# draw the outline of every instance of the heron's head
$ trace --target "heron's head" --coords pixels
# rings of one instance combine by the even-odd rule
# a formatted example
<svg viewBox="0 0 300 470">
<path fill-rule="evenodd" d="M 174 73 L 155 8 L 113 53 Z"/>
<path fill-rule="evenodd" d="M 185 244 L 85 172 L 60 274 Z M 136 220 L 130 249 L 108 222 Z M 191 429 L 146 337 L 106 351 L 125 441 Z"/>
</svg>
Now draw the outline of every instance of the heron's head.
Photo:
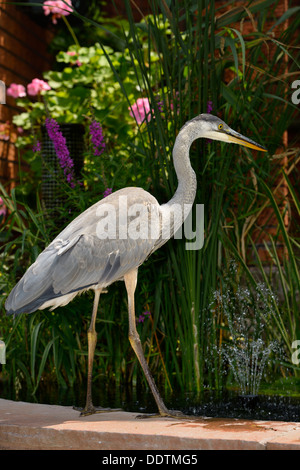
<svg viewBox="0 0 300 470">
<path fill-rule="evenodd" d="M 199 124 L 199 128 L 200 136 L 202 137 L 224 142 L 237 144 L 261 151 L 268 151 L 263 146 L 255 142 L 249 138 L 244 136 L 230 128 L 226 123 L 217 117 L 213 115 L 209 114 L 201 114 L 185 124 L 187 125 L 191 123 Z"/>
</svg>

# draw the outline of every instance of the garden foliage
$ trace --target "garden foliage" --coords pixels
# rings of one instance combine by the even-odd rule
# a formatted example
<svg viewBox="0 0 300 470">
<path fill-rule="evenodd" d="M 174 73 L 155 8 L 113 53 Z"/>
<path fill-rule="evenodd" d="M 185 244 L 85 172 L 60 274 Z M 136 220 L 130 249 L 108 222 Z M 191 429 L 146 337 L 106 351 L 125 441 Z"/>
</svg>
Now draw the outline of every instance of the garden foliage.
<svg viewBox="0 0 300 470">
<path fill-rule="evenodd" d="M 207 1 L 188 0 L 172 2 L 151 0 L 153 14 L 134 22 L 130 1 L 126 0 L 127 20 L 113 21 L 112 34 L 91 46 L 73 45 L 57 54 L 56 69 L 43 74 L 51 89 L 42 92 L 36 102 L 22 97 L 16 102 L 26 110 L 14 118 L 14 123 L 25 130 L 17 144 L 27 149 L 24 156 L 33 169 L 29 177 L 20 172 L 20 186 L 9 195 L 5 188 L 1 187 L 8 214 L 2 225 L 1 286 L 3 298 L 58 230 L 59 224 L 42 210 L 39 191 L 33 196 L 41 174 L 41 153 L 31 151 L 47 116 L 61 123 L 83 123 L 86 127 L 86 156 L 80 187 L 71 187 L 61 174 L 62 190 L 67 198 L 60 217 L 66 223 L 100 197 L 108 186 L 114 191 L 125 186 L 140 186 L 149 191 L 163 204 L 174 194 L 177 183 L 171 152 L 177 133 L 185 122 L 201 112 L 210 112 L 219 116 L 233 128 L 268 148 L 268 153 L 258 155 L 246 148 L 201 140 L 193 145 L 190 156 L 198 178 L 197 203 L 205 204 L 205 242 L 202 250 L 186 252 L 183 240 L 171 240 L 140 268 L 136 300 L 136 314 L 146 357 L 156 379 L 167 390 L 200 391 L 207 387 L 219 389 L 235 381 L 230 369 L 221 359 L 220 345 L 230 343 L 230 334 L 221 302 L 215 302 L 214 292 L 223 290 L 230 273 L 236 286 L 242 284 L 255 291 L 264 282 L 268 293 L 273 289 L 282 294 L 279 300 L 268 294 L 265 300 L 269 314 L 262 334 L 267 345 L 275 338 L 282 347 L 281 358 L 276 357 L 266 370 L 273 377 L 299 375 L 299 367 L 291 363 L 292 342 L 300 337 L 299 314 L 300 277 L 299 272 L 299 217 L 299 198 L 293 182 L 297 181 L 298 150 L 291 141 L 286 147 L 283 137 L 298 111 L 290 99 L 290 85 L 297 72 L 299 53 L 296 47 L 297 9 L 290 8 L 279 18 L 275 15 L 278 1 L 264 0 L 249 3 L 247 8 L 233 5 L 230 9 Z M 7 343 L 7 363 L 4 376 L 12 383 L 24 383 L 32 390 L 36 390 L 41 380 L 48 384 L 55 379 L 59 386 L 73 386 L 85 378 L 87 351 L 86 336 L 92 305 L 92 294 L 85 294 L 63 308 L 11 319 L 2 317 L 0 335 Z M 119 282 L 102 295 L 97 322 L 98 341 L 94 378 L 117 383 L 136 383 L 140 372 L 127 338 L 127 309 L 124 285 Z M 88 129 L 92 121 L 101 124 L 106 150 L 100 155 L 95 155 Z M 87 27 L 103 32 L 103 23 L 74 13 Z M 254 296 L 249 296 L 248 312 L 256 312 Z M 233 259 L 238 269 L 229 271 Z M 270 217 L 275 228 L 270 234 Z M 107 20 L 104 29 L 109 32 Z"/>
</svg>

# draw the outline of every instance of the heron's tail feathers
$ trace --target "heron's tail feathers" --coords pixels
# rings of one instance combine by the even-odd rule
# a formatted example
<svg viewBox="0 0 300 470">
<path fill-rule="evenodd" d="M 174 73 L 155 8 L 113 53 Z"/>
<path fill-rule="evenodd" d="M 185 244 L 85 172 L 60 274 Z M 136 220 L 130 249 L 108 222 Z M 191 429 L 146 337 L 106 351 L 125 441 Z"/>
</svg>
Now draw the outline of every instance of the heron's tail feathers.
<svg viewBox="0 0 300 470">
<path fill-rule="evenodd" d="M 56 296 L 53 291 L 50 273 L 54 259 L 54 253 L 52 258 L 51 253 L 46 255 L 43 251 L 39 256 L 35 263 L 31 265 L 24 275 L 12 290 L 7 299 L 5 305 L 6 310 L 8 314 L 32 313 L 40 308 L 46 300 L 49 300 L 50 296 Z"/>
</svg>

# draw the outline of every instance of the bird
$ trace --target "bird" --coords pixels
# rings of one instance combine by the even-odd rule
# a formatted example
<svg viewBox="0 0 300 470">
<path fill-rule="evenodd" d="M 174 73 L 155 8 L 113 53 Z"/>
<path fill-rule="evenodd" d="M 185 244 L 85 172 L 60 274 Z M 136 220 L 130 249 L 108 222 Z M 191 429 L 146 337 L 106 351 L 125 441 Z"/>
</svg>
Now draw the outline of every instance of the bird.
<svg viewBox="0 0 300 470">
<path fill-rule="evenodd" d="M 185 123 L 178 133 L 172 150 L 173 162 L 178 182 L 177 188 L 173 196 L 167 203 L 160 205 L 155 197 L 141 188 L 129 187 L 121 189 L 100 200 L 76 217 L 39 255 L 12 290 L 6 300 L 5 307 L 8 314 L 30 313 L 47 308 L 52 310 L 66 305 L 77 295 L 88 290 L 94 291 L 94 300 L 90 323 L 87 333 L 88 343 L 88 362 L 86 404 L 81 411 L 81 416 L 102 412 L 104 408 L 94 406 L 92 396 L 92 374 L 95 350 L 97 341 L 96 320 L 100 296 L 108 286 L 117 281 L 124 281 L 128 297 L 129 340 L 141 366 L 158 408 L 158 416 L 167 417 L 178 417 L 182 415 L 180 411 L 168 409 L 163 401 L 144 356 L 143 349 L 136 326 L 135 307 L 134 300 L 139 268 L 151 254 L 167 242 L 183 224 L 188 214 L 184 206 L 191 207 L 195 200 L 197 184 L 197 178 L 191 164 L 189 154 L 192 143 L 200 137 L 218 141 L 237 144 L 265 152 L 266 148 L 232 129 L 218 117 L 211 114 L 200 114 Z"/>
</svg>

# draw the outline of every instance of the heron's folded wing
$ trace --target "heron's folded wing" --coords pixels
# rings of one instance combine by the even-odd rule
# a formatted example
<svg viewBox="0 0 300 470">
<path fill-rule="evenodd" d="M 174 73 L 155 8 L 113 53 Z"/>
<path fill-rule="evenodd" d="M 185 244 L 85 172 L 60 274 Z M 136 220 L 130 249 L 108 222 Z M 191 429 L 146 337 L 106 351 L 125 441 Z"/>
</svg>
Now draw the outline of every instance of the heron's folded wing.
<svg viewBox="0 0 300 470">
<path fill-rule="evenodd" d="M 148 235 L 150 211 L 152 205 L 159 212 L 158 204 L 153 197 L 142 190 L 132 188 L 132 190 L 127 189 L 124 194 L 128 195 L 128 207 L 130 208 L 130 196 L 135 205 L 140 200 L 138 212 L 128 210 L 128 219 L 120 217 L 119 197 L 117 192 L 110 199 L 110 206 L 116 210 L 107 211 L 109 218 L 106 217 L 106 222 L 112 225 L 112 220 L 117 222 L 115 237 L 105 238 L 105 231 L 98 230 L 103 224 L 99 224 L 98 209 L 103 203 L 97 203 L 75 219 L 58 236 L 38 257 L 34 264 L 29 268 L 7 298 L 6 307 L 8 313 L 16 313 L 35 311 L 45 302 L 55 298 L 97 285 L 106 286 L 117 280 L 122 279 L 126 273 L 135 267 L 139 267 L 155 248 L 157 240 L 153 239 Z M 125 240 L 121 237 L 122 232 L 126 234 Z M 121 189 L 119 195 L 123 194 Z"/>
<path fill-rule="evenodd" d="M 76 243 L 68 250 L 58 255 L 52 275 L 54 292 L 64 294 L 91 286 L 97 284 L 107 285 L 115 281 L 123 278 L 124 274 L 134 267 L 138 267 L 146 258 L 151 250 L 153 243 L 151 240 L 143 240 L 141 239 L 133 240 L 129 238 L 122 240 L 103 240 L 91 235 L 81 235 Z"/>
</svg>

